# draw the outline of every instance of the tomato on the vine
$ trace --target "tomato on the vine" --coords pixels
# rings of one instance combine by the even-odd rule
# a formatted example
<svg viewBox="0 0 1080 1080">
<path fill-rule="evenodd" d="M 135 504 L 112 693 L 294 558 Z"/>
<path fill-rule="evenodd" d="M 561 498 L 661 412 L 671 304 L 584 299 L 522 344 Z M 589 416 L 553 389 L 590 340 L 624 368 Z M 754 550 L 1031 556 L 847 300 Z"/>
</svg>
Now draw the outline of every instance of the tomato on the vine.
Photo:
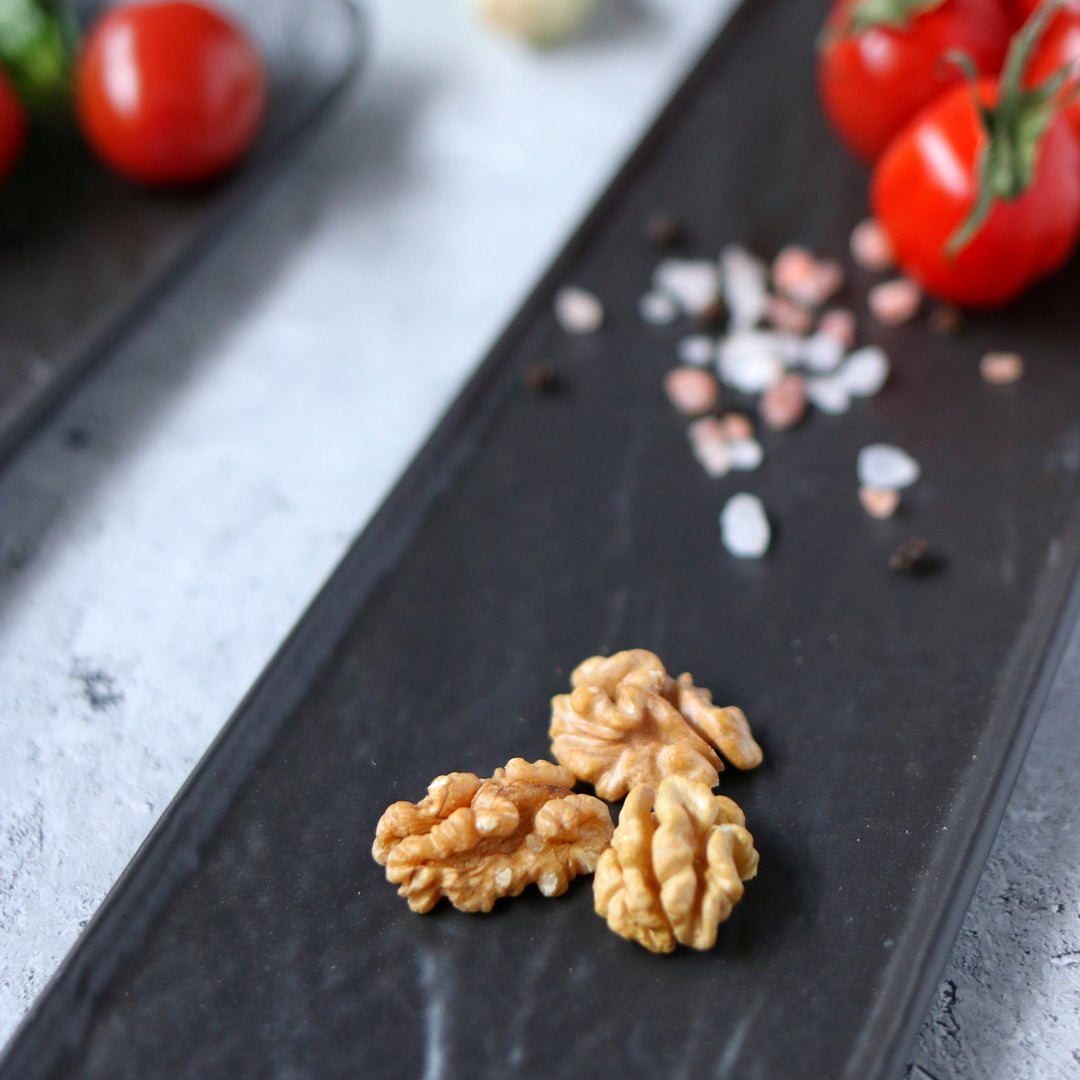
<svg viewBox="0 0 1080 1080">
<path fill-rule="evenodd" d="M 1080 237 L 1080 144 L 1067 121 L 1057 112 L 1061 78 L 1033 89 L 1022 89 L 1021 76 L 1047 18 L 1038 16 L 1015 38 L 1000 81 L 985 79 L 956 88 L 921 113 L 894 141 L 876 166 L 872 184 L 872 205 L 891 242 L 900 267 L 935 296 L 965 306 L 984 308 L 1003 305 L 1066 262 Z"/>
<path fill-rule="evenodd" d="M 1074 4 L 1069 5 L 1052 19 L 1044 35 L 1036 47 L 1025 81 L 1029 86 L 1038 86 L 1063 71 L 1069 71 L 1070 75 L 1061 92 L 1066 99 L 1075 98 L 1080 87 L 1080 0 Z M 1080 99 L 1071 101 L 1062 112 L 1080 138 Z"/>
<path fill-rule="evenodd" d="M 958 68 L 941 61 L 950 51 L 959 50 L 970 56 L 980 74 L 997 74 L 1005 55 L 1013 24 L 1000 0 L 836 0 L 823 29 L 818 62 L 818 89 L 833 127 L 856 156 L 869 163 L 876 159 L 894 136 L 915 114 L 963 77 Z"/>
<path fill-rule="evenodd" d="M 93 26 L 80 54 L 76 76 L 76 106 L 83 133 L 98 156 L 112 169 L 133 180 L 155 184 L 180 184 L 208 180 L 231 168 L 248 151 L 258 133 L 267 100 L 267 76 L 260 53 L 242 29 L 219 12 L 193 0 L 156 0 L 113 7 Z"/>
<path fill-rule="evenodd" d="M 0 68 L 0 182 L 4 179 L 12 169 L 20 156 L 26 140 L 27 122 L 26 112 L 18 95 L 5 73 Z"/>
</svg>

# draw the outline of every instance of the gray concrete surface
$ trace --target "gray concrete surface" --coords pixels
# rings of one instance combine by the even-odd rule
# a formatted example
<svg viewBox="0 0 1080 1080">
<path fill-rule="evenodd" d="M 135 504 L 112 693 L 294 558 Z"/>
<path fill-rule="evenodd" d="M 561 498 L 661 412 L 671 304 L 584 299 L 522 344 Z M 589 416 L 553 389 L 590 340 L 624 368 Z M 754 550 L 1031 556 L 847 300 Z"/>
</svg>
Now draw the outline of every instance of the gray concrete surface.
<svg viewBox="0 0 1080 1080">
<path fill-rule="evenodd" d="M 565 50 L 539 56 L 482 33 L 452 0 L 376 0 L 373 67 L 334 123 L 209 259 L 170 295 L 0 478 L 0 1043 L 32 1001 L 154 821 L 514 309 L 731 5 L 730 0 L 608 0 L 589 38 Z M 913 1078 L 1023 1080 L 1080 1076 L 1080 744 L 1070 729 L 1080 694 L 1080 637 L 1076 638 L 909 1070 Z"/>
</svg>

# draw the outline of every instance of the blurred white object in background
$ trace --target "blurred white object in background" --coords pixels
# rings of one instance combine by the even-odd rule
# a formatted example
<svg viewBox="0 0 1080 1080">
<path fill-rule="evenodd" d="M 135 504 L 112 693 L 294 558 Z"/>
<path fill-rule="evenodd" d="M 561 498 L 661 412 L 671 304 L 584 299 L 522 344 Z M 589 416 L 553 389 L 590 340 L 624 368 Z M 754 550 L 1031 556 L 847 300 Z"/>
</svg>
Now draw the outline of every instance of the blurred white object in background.
<svg viewBox="0 0 1080 1080">
<path fill-rule="evenodd" d="M 474 6 L 484 19 L 499 29 L 522 37 L 533 44 L 549 46 L 569 38 L 583 27 L 596 6 L 596 0 L 473 0 Z"/>
</svg>

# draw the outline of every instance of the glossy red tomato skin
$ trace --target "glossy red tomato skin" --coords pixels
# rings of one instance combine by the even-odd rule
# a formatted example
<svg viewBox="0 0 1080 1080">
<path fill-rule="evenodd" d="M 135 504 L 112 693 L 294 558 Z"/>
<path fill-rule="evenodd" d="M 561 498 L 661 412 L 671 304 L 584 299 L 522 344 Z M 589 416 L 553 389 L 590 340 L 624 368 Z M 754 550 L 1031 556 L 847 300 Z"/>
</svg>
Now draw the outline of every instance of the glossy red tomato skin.
<svg viewBox="0 0 1080 1080">
<path fill-rule="evenodd" d="M 250 148 L 257 135 L 265 111 L 267 96 L 267 75 L 259 51 L 240 28 L 216 10 L 191 0 L 158 0 L 154 2 L 126 4 L 109 10 L 93 27 L 80 53 L 76 74 L 76 104 L 81 130 L 97 155 L 110 168 L 131 180 L 157 185 L 189 184 L 212 179 L 234 166 Z"/>
<path fill-rule="evenodd" d="M 1022 23 L 1028 19 L 1040 5 L 1042 0 L 1011 0 L 1018 22 Z M 1063 10 L 1080 14 L 1080 0 L 1065 0 Z"/>
<path fill-rule="evenodd" d="M 998 201 L 973 239 L 954 257 L 946 252 L 947 243 L 968 216 L 976 199 L 975 160 L 985 138 L 969 87 L 961 85 L 930 106 L 897 137 L 876 166 L 870 194 L 874 213 L 886 230 L 901 268 L 934 296 L 970 308 L 994 308 L 1008 303 L 1037 281 L 1058 269 L 1071 255 L 1080 237 L 1080 147 L 1069 125 L 1059 117 L 1052 120 L 1040 144 L 1033 181 L 1026 192 L 1015 201 Z M 986 104 L 994 102 L 996 91 L 994 80 L 982 80 L 976 89 Z"/>
<path fill-rule="evenodd" d="M 27 118 L 25 110 L 17 93 L 6 74 L 0 68 L 0 182 L 11 172 L 19 158 L 25 145 L 27 132 Z"/>
<path fill-rule="evenodd" d="M 1066 67 L 1072 67 L 1076 72 L 1068 81 L 1062 93 L 1075 93 L 1080 82 L 1080 0 L 1075 10 L 1062 11 L 1054 18 L 1037 44 L 1023 80 L 1028 87 L 1040 85 Z M 1076 101 L 1062 111 L 1080 139 L 1080 101 Z"/>
<path fill-rule="evenodd" d="M 866 163 L 873 163 L 892 138 L 913 116 L 951 86 L 965 79 L 959 68 L 941 61 L 946 52 L 958 49 L 970 56 L 981 74 L 995 74 L 1000 70 L 1013 28 L 1013 21 L 999 0 L 947 0 L 938 7 L 914 17 L 909 27 L 902 29 L 876 27 L 854 33 L 844 33 L 855 0 L 838 0 L 826 21 L 822 47 L 818 60 L 818 91 L 833 128 L 854 154 Z"/>
</svg>

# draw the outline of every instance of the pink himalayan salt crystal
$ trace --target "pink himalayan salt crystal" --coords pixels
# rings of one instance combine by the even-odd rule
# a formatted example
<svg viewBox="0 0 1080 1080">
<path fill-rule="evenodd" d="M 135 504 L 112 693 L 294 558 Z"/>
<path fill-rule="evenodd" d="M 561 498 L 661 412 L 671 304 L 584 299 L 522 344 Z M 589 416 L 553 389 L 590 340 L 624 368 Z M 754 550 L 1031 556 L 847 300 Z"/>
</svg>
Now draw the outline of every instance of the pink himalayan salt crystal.
<svg viewBox="0 0 1080 1080">
<path fill-rule="evenodd" d="M 1012 352 L 988 352 L 981 358 L 979 368 L 981 376 L 986 382 L 996 385 L 1008 385 L 1016 382 L 1022 378 L 1024 373 L 1024 361 L 1018 353 Z"/>
<path fill-rule="evenodd" d="M 908 278 L 900 278 L 874 286 L 868 293 L 868 306 L 875 319 L 884 325 L 895 326 L 908 322 L 914 317 L 922 303 L 922 292 L 918 284 Z"/>
<path fill-rule="evenodd" d="M 711 374 L 698 368 L 690 367 L 677 367 L 668 372 L 664 379 L 664 390 L 669 400 L 676 410 L 685 416 L 699 416 L 710 411 L 715 405 L 719 396 L 719 389 L 717 381 Z"/>
<path fill-rule="evenodd" d="M 754 432 L 752 421 L 742 413 L 729 413 L 722 419 L 721 426 L 725 438 L 735 441 L 752 439 Z"/>
<path fill-rule="evenodd" d="M 770 296 L 767 301 L 766 316 L 773 326 L 782 331 L 800 335 L 808 333 L 812 326 L 813 320 L 811 314 L 799 304 L 785 296 Z"/>
<path fill-rule="evenodd" d="M 850 250 L 855 262 L 863 269 L 872 272 L 879 272 L 891 269 L 895 264 L 895 258 L 890 241 L 884 229 L 876 220 L 871 218 L 861 222 L 853 229 L 850 240 Z"/>
<path fill-rule="evenodd" d="M 771 273 L 774 286 L 780 293 L 806 307 L 818 308 L 840 289 L 844 282 L 843 271 L 839 264 L 831 260 L 819 260 L 805 248 L 791 244 L 780 251 L 772 265 Z"/>
<path fill-rule="evenodd" d="M 881 520 L 891 518 L 895 513 L 900 503 L 900 494 L 896 491 L 863 486 L 859 491 L 859 500 L 867 514 L 874 518 Z"/>
<path fill-rule="evenodd" d="M 818 324 L 818 332 L 839 343 L 844 349 L 848 349 L 854 344 L 856 335 L 856 320 L 854 315 L 849 309 L 833 308 L 825 312 L 821 317 Z"/>
<path fill-rule="evenodd" d="M 759 412 L 766 425 L 777 431 L 787 430 L 797 424 L 804 417 L 807 407 L 807 394 L 805 381 L 801 375 L 793 374 L 787 376 L 768 391 L 762 398 L 759 404 Z"/>
<path fill-rule="evenodd" d="M 687 433 L 694 455 L 708 476 L 716 478 L 726 475 L 731 469 L 730 441 L 721 422 L 714 417 L 704 417 L 689 425 Z"/>
</svg>

